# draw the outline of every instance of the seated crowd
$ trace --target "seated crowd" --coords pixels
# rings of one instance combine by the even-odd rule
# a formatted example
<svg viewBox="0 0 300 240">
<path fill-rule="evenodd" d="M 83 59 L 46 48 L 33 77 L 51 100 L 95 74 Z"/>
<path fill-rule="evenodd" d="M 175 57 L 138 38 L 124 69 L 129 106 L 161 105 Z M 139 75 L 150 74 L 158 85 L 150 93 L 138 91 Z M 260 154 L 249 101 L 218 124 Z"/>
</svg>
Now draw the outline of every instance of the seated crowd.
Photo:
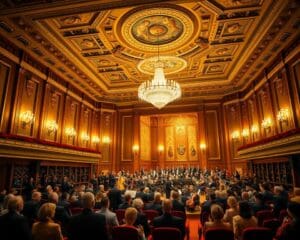
<svg viewBox="0 0 300 240">
<path fill-rule="evenodd" d="M 300 188 L 295 188 L 293 194 L 282 186 L 274 186 L 272 192 L 268 183 L 260 183 L 254 178 L 229 175 L 224 171 L 217 170 L 211 171 L 192 170 L 188 172 L 175 169 L 175 171 L 166 171 L 161 174 L 140 172 L 130 176 L 126 173 L 113 174 L 107 179 L 115 179 L 107 184 L 102 184 L 103 175 L 98 178 L 92 178 L 90 184 L 73 187 L 66 177 L 61 184 L 56 183 L 45 186 L 32 187 L 30 200 L 28 193 L 21 196 L 12 190 L 7 195 L 6 191 L 1 192 L 0 201 L 0 225 L 1 239 L 31 239 L 35 240 L 44 239 L 66 239 L 70 240 L 91 239 L 114 239 L 116 228 L 120 227 L 134 229 L 139 240 L 151 239 L 153 229 L 164 227 L 176 228 L 180 231 L 181 239 L 188 239 L 189 230 L 186 218 L 186 212 L 200 211 L 199 226 L 199 237 L 205 236 L 207 230 L 219 228 L 232 231 L 235 240 L 242 240 L 244 230 L 248 228 L 265 226 L 265 220 L 278 221 L 278 226 L 271 225 L 274 240 L 296 239 L 300 232 Z M 118 186 L 121 178 L 124 185 Z M 142 175 L 149 176 L 146 180 Z M 191 183 L 188 179 L 192 179 Z"/>
</svg>

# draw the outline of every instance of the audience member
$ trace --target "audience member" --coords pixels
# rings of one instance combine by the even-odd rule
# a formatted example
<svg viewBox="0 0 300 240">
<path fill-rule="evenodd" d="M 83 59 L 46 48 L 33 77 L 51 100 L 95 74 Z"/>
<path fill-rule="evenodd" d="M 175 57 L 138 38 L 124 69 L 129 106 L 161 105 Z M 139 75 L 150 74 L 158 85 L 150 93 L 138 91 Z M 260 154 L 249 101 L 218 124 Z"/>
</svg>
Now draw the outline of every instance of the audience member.
<svg viewBox="0 0 300 240">
<path fill-rule="evenodd" d="M 172 205 L 172 203 L 170 199 L 165 199 L 163 202 L 163 215 L 158 217 L 154 218 L 153 223 L 154 228 L 161 227 L 173 227 L 179 229 L 181 232 L 182 239 L 184 239 L 185 235 L 185 232 L 184 219 L 177 217 L 171 215 Z"/>
<path fill-rule="evenodd" d="M 20 213 L 23 209 L 24 204 L 23 200 L 21 196 L 12 196 L 8 201 L 8 212 L 0 217 L 0 228 L 1 240 L 8 240 L 15 239 L 30 240 L 31 238 L 31 233 L 29 225 L 27 219 Z"/>
<path fill-rule="evenodd" d="M 248 227 L 256 227 L 257 225 L 257 219 L 253 216 L 252 215 L 251 207 L 248 202 L 244 201 L 240 201 L 242 202 L 239 202 L 239 215 L 233 217 L 233 227 L 234 235 L 236 240 L 240 240 L 241 239 L 243 230 Z"/>
<path fill-rule="evenodd" d="M 118 220 L 116 214 L 116 213 L 110 211 L 109 208 L 109 201 L 108 197 L 103 197 L 101 200 L 101 209 L 95 213 L 98 213 L 104 215 L 106 220 L 106 224 L 108 232 L 108 235 L 109 239 L 112 239 L 112 228 L 119 225 Z"/>
<path fill-rule="evenodd" d="M 71 217 L 69 224 L 68 231 L 68 240 L 77 240 L 96 239 L 107 240 L 108 236 L 106 226 L 106 220 L 104 215 L 95 213 L 94 214 L 93 209 L 95 202 L 93 193 L 88 192 L 83 195 L 82 200 L 83 209 L 82 213 Z"/>
<path fill-rule="evenodd" d="M 229 198 L 228 196 L 227 203 L 228 207 L 229 205 L 229 209 L 226 209 L 226 211 L 224 217 L 224 221 L 229 222 L 232 226 L 233 217 L 239 214 L 238 207 L 238 203 L 235 197 L 234 196 L 230 196 Z"/>
<path fill-rule="evenodd" d="M 43 240 L 47 239 L 56 240 L 63 240 L 63 236 L 61 230 L 60 225 L 54 222 L 53 220 L 55 213 L 56 205 L 52 203 L 44 203 L 41 207 L 38 212 L 38 222 L 35 222 L 32 227 L 32 232 L 33 240 Z"/>
<path fill-rule="evenodd" d="M 205 222 L 204 227 L 204 232 L 209 229 L 212 228 L 216 227 L 221 228 L 230 229 L 231 231 L 231 224 L 226 222 L 223 222 L 224 212 L 222 207 L 218 204 L 213 204 L 211 207 L 211 221 Z"/>
<path fill-rule="evenodd" d="M 132 207 L 130 207 L 126 209 L 125 214 L 125 224 L 121 225 L 123 226 L 127 226 L 134 227 L 137 229 L 139 236 L 140 240 L 146 240 L 146 239 L 143 228 L 141 225 L 138 225 L 138 227 L 135 227 L 134 224 L 136 221 L 137 217 L 137 213 L 138 213 L 136 209 Z"/>
</svg>

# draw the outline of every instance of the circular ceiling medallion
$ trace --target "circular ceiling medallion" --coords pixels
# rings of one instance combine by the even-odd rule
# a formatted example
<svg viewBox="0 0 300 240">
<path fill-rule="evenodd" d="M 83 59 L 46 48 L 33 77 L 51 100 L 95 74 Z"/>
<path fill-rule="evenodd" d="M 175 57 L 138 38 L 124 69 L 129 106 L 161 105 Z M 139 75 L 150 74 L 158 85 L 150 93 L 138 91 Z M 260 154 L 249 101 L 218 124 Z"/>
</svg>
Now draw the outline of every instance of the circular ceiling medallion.
<svg viewBox="0 0 300 240">
<path fill-rule="evenodd" d="M 151 57 L 143 60 L 137 65 L 138 69 L 143 73 L 153 75 L 154 73 L 154 67 L 158 60 L 162 62 L 163 62 L 164 68 L 164 72 L 167 76 L 167 74 L 172 74 L 181 71 L 187 66 L 187 62 L 183 59 L 175 56 L 161 56 L 160 55 L 159 60 L 157 56 L 153 57 Z"/>
<path fill-rule="evenodd" d="M 157 45 L 159 45 L 161 51 L 168 51 L 180 48 L 190 40 L 194 35 L 195 25 L 194 27 L 195 17 L 188 10 L 177 6 L 173 8 L 164 6 L 158 8 L 156 7 L 148 9 L 134 9 L 123 16 L 123 18 L 119 21 L 117 34 L 119 34 L 120 39 L 126 44 L 137 49 L 141 49 L 144 51 L 153 52 L 157 51 Z"/>
</svg>

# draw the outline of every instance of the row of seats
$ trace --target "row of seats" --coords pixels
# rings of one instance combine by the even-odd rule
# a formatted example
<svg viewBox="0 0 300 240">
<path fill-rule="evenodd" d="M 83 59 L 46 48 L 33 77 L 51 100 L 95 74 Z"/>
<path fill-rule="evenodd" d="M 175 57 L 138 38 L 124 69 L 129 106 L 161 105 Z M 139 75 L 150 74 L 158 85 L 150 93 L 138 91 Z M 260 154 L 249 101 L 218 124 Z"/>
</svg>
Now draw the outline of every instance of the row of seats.
<svg viewBox="0 0 300 240">
<path fill-rule="evenodd" d="M 174 228 L 164 227 L 160 227 L 162 228 L 157 228 L 153 229 L 152 234 L 147 240 L 181 240 L 181 233 L 178 229 Z M 243 232 L 242 236 L 242 240 L 252 240 L 256 239 L 271 240 L 273 239 L 272 233 L 270 229 L 262 227 L 253 227 L 249 228 L 246 228 Z M 138 232 L 134 227 L 124 226 L 119 226 L 113 228 L 112 232 L 113 240 L 139 240 Z M 204 240 L 214 240 L 218 239 L 227 240 L 234 240 L 234 234 L 232 230 L 225 229 L 219 228 L 211 228 L 205 232 Z"/>
</svg>

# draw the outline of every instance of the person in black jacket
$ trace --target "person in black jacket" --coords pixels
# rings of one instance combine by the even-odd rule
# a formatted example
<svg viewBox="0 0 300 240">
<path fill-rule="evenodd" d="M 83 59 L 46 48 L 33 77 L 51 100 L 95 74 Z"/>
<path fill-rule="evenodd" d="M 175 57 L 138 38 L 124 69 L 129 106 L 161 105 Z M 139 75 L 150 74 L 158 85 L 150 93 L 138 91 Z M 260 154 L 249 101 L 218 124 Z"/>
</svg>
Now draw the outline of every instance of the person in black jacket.
<svg viewBox="0 0 300 240">
<path fill-rule="evenodd" d="M 146 238 L 150 233 L 150 228 L 147 217 L 142 211 L 144 204 L 141 198 L 137 198 L 133 200 L 132 206 L 138 211 L 137 216 L 137 218 L 134 224 L 134 226 L 138 227 L 140 224 L 143 227 Z"/>
<path fill-rule="evenodd" d="M 22 213 L 28 219 L 30 227 L 32 226 L 35 220 L 37 220 L 38 212 L 41 205 L 41 192 L 40 192 L 37 191 L 32 193 L 32 198 L 30 201 L 26 201 L 24 205 L 24 207 Z"/>
<path fill-rule="evenodd" d="M 185 232 L 184 219 L 177 217 L 171 215 L 172 203 L 170 199 L 165 199 L 163 202 L 163 215 L 158 217 L 154 218 L 153 223 L 154 228 L 161 227 L 171 227 L 179 229 L 181 232 L 181 239 L 184 239 L 185 235 Z"/>
<path fill-rule="evenodd" d="M 80 240 L 95 239 L 108 240 L 108 236 L 106 226 L 106 219 L 104 215 L 95 213 L 93 212 L 93 208 L 95 204 L 94 194 L 90 192 L 86 192 L 82 198 L 83 210 L 81 214 L 77 215 L 71 217 L 68 228 L 68 240 Z"/>
<path fill-rule="evenodd" d="M 8 240 L 15 239 L 30 240 L 31 238 L 31 230 L 28 223 L 27 218 L 20 214 L 20 213 L 23 209 L 24 204 L 23 200 L 21 196 L 16 196 L 11 198 L 8 202 L 8 213 L 4 214 L 5 215 L 0 216 L 0 234 L 1 240 Z"/>
<path fill-rule="evenodd" d="M 180 211 L 185 212 L 185 209 L 184 204 L 179 201 L 179 194 L 178 192 L 173 190 L 171 194 L 172 200 L 173 198 L 172 203 L 172 210 L 176 211 Z"/>
<path fill-rule="evenodd" d="M 116 183 L 115 186 L 111 189 L 109 190 L 108 195 L 110 202 L 110 206 L 113 211 L 115 211 L 122 202 L 122 200 L 121 191 L 116 187 Z"/>
</svg>

